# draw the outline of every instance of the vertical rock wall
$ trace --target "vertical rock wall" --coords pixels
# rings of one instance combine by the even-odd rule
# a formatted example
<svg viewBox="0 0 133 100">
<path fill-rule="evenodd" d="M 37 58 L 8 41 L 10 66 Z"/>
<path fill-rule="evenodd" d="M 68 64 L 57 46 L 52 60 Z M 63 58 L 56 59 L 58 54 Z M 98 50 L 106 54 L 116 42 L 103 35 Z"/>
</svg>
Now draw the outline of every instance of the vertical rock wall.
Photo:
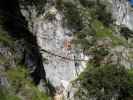
<svg viewBox="0 0 133 100">
<path fill-rule="evenodd" d="M 133 18 L 132 20 L 133 14 L 133 8 L 131 7 L 131 3 L 127 0 L 112 0 L 113 10 L 113 14 L 115 19 L 116 17 L 116 24 L 120 25 L 124 25 L 131 29 L 133 29 Z"/>
<path fill-rule="evenodd" d="M 37 17 L 33 16 L 37 13 L 35 12 L 34 12 L 30 15 L 32 16 L 30 20 L 29 17 L 29 11 L 23 10 L 22 11 L 23 15 L 29 20 L 29 25 L 33 26 L 31 28 L 31 29 L 36 36 L 37 38 L 38 43 L 40 47 L 40 51 L 42 54 L 44 58 L 44 68 L 46 73 L 46 77 L 49 82 L 55 87 L 57 95 L 58 94 L 62 94 L 67 87 L 70 83 L 73 80 L 82 72 L 85 66 L 82 65 L 82 62 L 84 65 L 84 61 L 81 61 L 81 59 L 83 60 L 85 59 L 84 55 L 77 49 L 76 51 L 76 48 L 73 48 L 73 44 L 71 42 L 73 38 L 73 34 L 72 30 L 71 30 L 66 27 L 65 26 L 63 22 L 64 21 L 63 18 L 64 17 L 62 13 L 58 11 L 55 7 L 48 4 L 45 6 L 46 10 L 45 13 L 40 16 Z"/>
</svg>

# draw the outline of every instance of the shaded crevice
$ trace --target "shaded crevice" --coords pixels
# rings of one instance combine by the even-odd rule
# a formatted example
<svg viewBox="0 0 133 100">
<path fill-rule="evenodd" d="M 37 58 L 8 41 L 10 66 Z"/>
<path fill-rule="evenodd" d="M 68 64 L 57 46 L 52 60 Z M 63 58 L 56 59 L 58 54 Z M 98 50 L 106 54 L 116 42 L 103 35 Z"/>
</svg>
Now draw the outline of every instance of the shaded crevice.
<svg viewBox="0 0 133 100">
<path fill-rule="evenodd" d="M 133 31 L 126 27 L 121 27 L 120 32 L 120 33 L 124 38 L 128 40 L 129 38 L 133 38 Z"/>
<path fill-rule="evenodd" d="M 0 16 L 3 16 L 5 20 L 4 19 L 3 26 L 6 31 L 8 31 L 8 35 L 9 35 L 16 40 L 18 40 L 23 39 L 24 41 L 24 47 L 21 48 L 24 48 L 24 52 L 23 52 L 24 57 L 22 63 L 26 65 L 27 67 L 35 67 L 34 71 L 31 74 L 32 77 L 35 84 L 38 84 L 42 78 L 43 79 L 46 80 L 45 77 L 45 72 L 43 64 L 42 57 L 39 51 L 39 47 L 37 43 L 36 36 L 35 36 L 26 28 L 27 26 L 27 22 L 23 16 L 22 15 L 20 11 L 19 5 L 19 1 L 17 0 L 0 0 Z M 30 60 L 31 63 L 33 63 L 32 66 L 30 66 L 29 62 L 26 60 Z"/>
</svg>

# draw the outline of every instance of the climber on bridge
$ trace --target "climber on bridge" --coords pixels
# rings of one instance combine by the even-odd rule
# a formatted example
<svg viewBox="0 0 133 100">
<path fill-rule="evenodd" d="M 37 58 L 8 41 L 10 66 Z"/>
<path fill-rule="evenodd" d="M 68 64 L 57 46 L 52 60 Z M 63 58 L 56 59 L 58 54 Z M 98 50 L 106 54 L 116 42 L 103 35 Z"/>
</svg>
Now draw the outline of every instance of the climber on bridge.
<svg viewBox="0 0 133 100">
<path fill-rule="evenodd" d="M 133 7 L 133 0 L 128 0 L 131 6 Z"/>
</svg>

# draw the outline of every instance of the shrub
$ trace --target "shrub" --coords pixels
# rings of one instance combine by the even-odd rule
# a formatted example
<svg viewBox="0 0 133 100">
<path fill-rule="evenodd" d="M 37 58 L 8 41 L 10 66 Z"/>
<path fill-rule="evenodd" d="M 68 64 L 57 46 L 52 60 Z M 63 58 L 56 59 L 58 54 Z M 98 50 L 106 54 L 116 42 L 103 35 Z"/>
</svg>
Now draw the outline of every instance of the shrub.
<svg viewBox="0 0 133 100">
<path fill-rule="evenodd" d="M 19 68 L 15 68 L 7 70 L 7 77 L 11 85 L 8 91 L 7 92 L 14 94 L 12 95 L 17 95 L 18 93 L 24 98 L 27 100 L 51 100 L 50 96 L 49 96 L 45 93 L 40 91 L 32 82 L 32 81 L 27 78 L 28 74 L 28 71 L 22 66 L 17 67 Z M 10 99 L 13 100 L 18 100 L 16 99 Z"/>
<path fill-rule="evenodd" d="M 79 81 L 81 86 L 80 87 L 79 91 L 77 93 L 78 96 L 82 99 L 82 95 L 86 96 L 86 98 L 96 98 L 96 100 L 111 100 L 113 98 L 117 98 L 114 100 L 129 100 L 126 98 L 131 97 L 132 97 L 133 93 L 133 83 L 132 78 L 133 80 L 133 75 L 132 71 L 128 71 L 125 67 L 118 65 L 104 65 L 106 66 L 95 67 L 97 68 L 91 67 L 86 69 L 80 76 L 77 81 Z M 87 100 L 88 99 L 84 99 L 82 100 Z"/>
<path fill-rule="evenodd" d="M 19 97 L 11 94 L 5 89 L 1 87 L 0 90 L 0 100 L 9 100 L 10 97 L 10 100 L 21 100 Z"/>
<path fill-rule="evenodd" d="M 64 2 L 64 12 L 65 20 L 66 20 L 68 25 L 67 26 L 71 29 L 75 29 L 79 31 L 80 30 L 83 28 L 82 17 L 81 19 L 80 13 L 76 5 L 70 2 Z"/>
</svg>

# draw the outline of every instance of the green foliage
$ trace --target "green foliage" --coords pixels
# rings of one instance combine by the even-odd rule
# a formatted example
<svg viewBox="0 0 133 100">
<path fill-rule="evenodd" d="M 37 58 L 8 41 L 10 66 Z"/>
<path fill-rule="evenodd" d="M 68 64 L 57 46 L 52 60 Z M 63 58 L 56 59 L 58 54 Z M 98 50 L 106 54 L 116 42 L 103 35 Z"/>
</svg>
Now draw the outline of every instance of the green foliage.
<svg viewBox="0 0 133 100">
<path fill-rule="evenodd" d="M 111 42 L 112 40 L 112 45 L 115 46 L 121 45 L 125 45 L 127 42 L 123 37 L 119 36 L 115 36 L 113 33 L 113 29 L 109 27 L 103 26 L 105 25 L 98 20 L 94 20 L 92 24 L 92 26 L 96 32 L 96 37 L 99 38 L 108 38 L 106 37 L 110 38 Z"/>
<path fill-rule="evenodd" d="M 8 70 L 7 71 L 7 75 L 9 79 L 11 82 L 12 86 L 12 90 L 17 93 L 18 92 L 21 87 L 22 89 L 22 85 L 25 84 L 26 84 L 27 80 L 25 79 L 27 76 L 27 72 L 24 68 L 18 67 L 16 70 L 16 68 Z"/>
<path fill-rule="evenodd" d="M 3 64 L 1 65 L 6 64 L 8 63 L 8 60 L 6 59 L 7 58 L 1 55 L 0 56 L 0 64 Z"/>
<path fill-rule="evenodd" d="M 99 67 L 101 63 L 104 59 L 109 53 L 109 49 L 104 47 L 95 47 L 91 49 L 90 52 L 93 56 L 93 59 L 89 60 L 91 61 L 89 62 L 93 64 L 93 67 Z"/>
<path fill-rule="evenodd" d="M 70 2 L 65 2 L 64 5 L 64 12 L 65 18 L 67 22 L 69 28 L 76 29 L 77 30 L 81 30 L 83 26 L 82 21 L 79 10 L 78 9 L 76 5 Z"/>
<path fill-rule="evenodd" d="M 111 38 L 113 46 L 119 46 L 120 45 L 127 46 L 127 41 L 121 36 L 115 36 L 113 34 Z"/>
<path fill-rule="evenodd" d="M 35 93 L 35 95 L 34 95 L 32 100 L 50 100 L 50 96 L 49 98 L 48 95 L 44 94 L 44 93 L 39 91 L 36 87 L 32 86 L 34 87 L 32 88 Z"/>
<path fill-rule="evenodd" d="M 31 80 L 27 79 L 28 75 L 29 77 L 27 70 L 22 66 L 17 67 L 19 68 L 15 68 L 7 70 L 6 75 L 11 85 L 11 86 L 8 91 L 8 92 L 14 94 L 12 95 L 17 95 L 19 92 L 23 98 L 24 97 L 26 100 L 51 100 L 49 96 L 46 94 L 42 92 L 35 86 L 34 85 Z M 11 99 L 14 100 L 18 100 L 16 99 Z"/>
<path fill-rule="evenodd" d="M 92 26 L 95 30 L 96 32 L 96 36 L 99 37 L 112 37 L 112 32 L 111 28 L 108 28 L 103 25 L 100 21 L 96 20 L 94 20 L 92 24 Z"/>
<path fill-rule="evenodd" d="M 104 65 L 106 66 L 101 66 L 96 68 L 92 67 L 86 69 L 80 76 L 78 80 L 79 81 L 81 86 L 77 94 L 81 99 L 82 100 L 82 96 L 83 95 L 87 96 L 88 97 L 97 98 L 97 100 L 111 100 L 111 98 L 115 97 L 117 93 L 118 96 L 115 98 L 119 98 L 121 100 L 128 100 L 125 98 L 130 97 L 132 97 L 133 91 L 133 83 L 132 78 L 133 80 L 133 75 L 132 71 L 130 71 L 126 70 L 123 66 L 115 65 Z M 83 100 L 87 100 L 88 99 L 83 99 Z"/>
<path fill-rule="evenodd" d="M 69 2 L 64 2 L 64 0 L 58 0 L 59 6 L 60 4 L 62 8 L 65 16 L 65 19 L 67 23 L 68 27 L 69 27 L 76 30 L 74 33 L 74 39 L 73 41 L 76 46 L 81 48 L 82 49 L 89 49 L 90 47 L 95 45 L 97 40 L 101 38 L 108 38 L 112 41 L 112 45 L 116 46 L 118 45 L 122 45 L 125 43 L 124 39 L 118 37 L 114 35 L 114 31 L 111 26 L 113 23 L 113 21 L 111 13 L 107 12 L 106 7 L 106 6 L 97 0 L 93 1 L 83 0 L 76 0 L 75 3 L 68 1 Z"/>
<path fill-rule="evenodd" d="M 128 97 L 132 97 L 133 87 L 132 76 L 133 75 L 129 76 L 128 72 L 123 66 L 115 65 L 111 65 L 111 63 L 110 59 L 106 58 L 110 53 L 109 48 L 107 47 L 112 47 L 120 45 L 126 45 L 127 41 L 122 37 L 120 36 L 116 36 L 113 27 L 111 27 L 113 20 L 111 14 L 105 11 L 105 6 L 100 4 L 94 3 L 93 0 L 90 4 L 85 2 L 89 0 L 80 0 L 80 4 L 82 1 L 82 7 L 79 3 L 79 5 L 74 5 L 74 4 L 70 2 L 69 6 L 66 6 L 65 13 L 65 17 L 68 22 L 68 26 L 73 28 L 77 30 L 74 33 L 74 37 L 73 42 L 76 46 L 77 47 L 83 50 L 84 54 L 88 55 L 92 55 L 92 58 L 89 62 L 88 66 L 76 81 L 81 86 L 79 86 L 79 90 L 75 96 L 79 98 L 81 99 L 79 100 L 88 100 L 88 98 L 96 98 L 96 100 L 111 100 L 112 97 L 116 98 L 116 100 L 119 98 L 121 100 L 127 100 Z M 103 41 L 103 45 L 98 46 L 98 42 L 103 40 L 107 38 L 109 42 L 110 43 L 104 46 L 104 42 Z M 78 23 L 79 20 L 81 24 Z M 78 27 L 77 29 L 74 27 Z"/>
<path fill-rule="evenodd" d="M 100 21 L 107 27 L 110 27 L 108 26 L 112 25 L 113 21 L 112 16 L 110 12 L 107 12 L 106 7 L 105 5 L 98 3 L 100 4 L 97 4 L 95 8 L 96 8 L 95 13 L 95 17 Z"/>
<path fill-rule="evenodd" d="M 10 100 L 22 100 L 20 98 L 14 95 L 10 94 L 9 93 L 6 89 L 0 88 L 0 100 L 9 100 L 10 97 Z"/>
<path fill-rule="evenodd" d="M 81 4 L 85 7 L 91 8 L 95 6 L 93 5 L 96 5 L 96 2 L 94 1 L 90 1 L 92 0 L 88 1 L 90 0 L 79 0 Z"/>
<path fill-rule="evenodd" d="M 42 14 L 45 10 L 45 6 L 47 2 L 47 0 L 20 0 L 20 4 L 24 6 L 25 6 L 25 9 L 28 5 L 29 6 L 35 7 L 38 14 L 38 15 Z"/>
<path fill-rule="evenodd" d="M 13 43 L 13 42 L 10 36 L 6 33 L 4 33 L 1 29 L 2 32 L 0 34 L 0 43 L 4 44 L 4 45 L 12 47 Z"/>
</svg>

